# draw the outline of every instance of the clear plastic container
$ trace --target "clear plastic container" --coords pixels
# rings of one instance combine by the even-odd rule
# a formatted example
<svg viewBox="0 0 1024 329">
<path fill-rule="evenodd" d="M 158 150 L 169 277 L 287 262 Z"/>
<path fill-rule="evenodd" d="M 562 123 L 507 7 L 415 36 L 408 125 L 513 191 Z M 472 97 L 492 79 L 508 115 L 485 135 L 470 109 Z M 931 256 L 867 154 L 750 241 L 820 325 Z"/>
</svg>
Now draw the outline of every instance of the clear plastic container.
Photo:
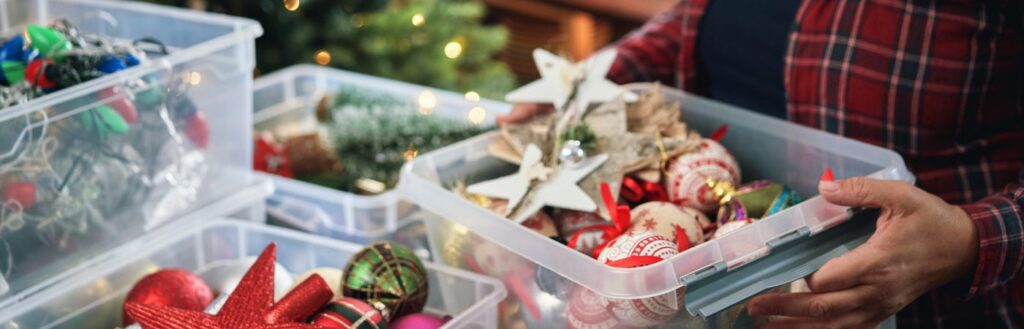
<svg viewBox="0 0 1024 329">
<path fill-rule="evenodd" d="M 158 39 L 169 49 L 168 55 L 152 56 L 143 64 L 61 90 L 19 105 L 0 110 L 0 185 L 6 189 L 11 178 L 32 170 L 27 161 L 52 164 L 54 176 L 30 176 L 39 198 L 46 187 L 79 186 L 83 189 L 56 195 L 69 195 L 74 202 L 65 204 L 83 215 L 73 215 L 45 200 L 37 200 L 28 210 L 57 215 L 17 217 L 6 202 L 0 220 L 0 305 L 2 310 L 53 284 L 72 279 L 76 269 L 99 258 L 104 253 L 170 221 L 210 207 L 238 210 L 254 203 L 225 204 L 216 201 L 254 193 L 264 196 L 270 185 L 251 174 L 252 96 L 255 38 L 263 33 L 259 24 L 251 20 L 135 2 L 91 0 L 1 0 L 0 5 L 0 27 L 6 37 L 18 33 L 28 24 L 46 24 L 65 19 L 84 33 L 101 35 L 118 40 Z M 102 136 L 94 144 L 82 142 L 90 139 L 64 134 L 86 125 L 86 120 L 100 105 L 113 105 L 123 99 L 156 99 L 151 111 L 136 104 L 140 119 L 124 135 Z M 197 123 L 191 132 L 154 113 L 172 103 L 182 107 L 187 99 L 205 116 L 209 134 L 205 139 Z M 151 127 L 143 118 L 154 118 L 162 123 Z M 250 218 L 263 219 L 258 210 L 247 212 Z M 47 142 L 52 136 L 64 136 L 60 143 Z"/>
<path fill-rule="evenodd" d="M 469 114 L 475 108 L 480 107 L 485 115 L 479 123 L 483 125 L 493 124 L 496 115 L 508 112 L 510 105 L 489 100 L 471 101 L 462 94 L 334 69 L 311 65 L 297 65 L 257 79 L 254 96 L 255 126 L 258 131 L 270 132 L 279 137 L 297 133 L 317 131 L 315 108 L 323 96 L 335 94 L 342 87 L 351 86 L 380 91 L 417 105 L 421 95 L 432 95 L 437 102 L 430 110 L 433 115 L 439 115 L 456 120 L 469 120 Z M 281 177 L 273 176 L 276 187 L 275 194 L 266 202 L 271 219 L 302 230 L 349 241 L 371 241 L 379 239 L 403 226 L 399 221 L 415 211 L 415 207 L 401 201 L 393 190 L 370 196 L 354 194 Z M 416 110 L 416 106 L 409 106 L 409 111 Z"/>
<path fill-rule="evenodd" d="M 361 249 L 361 245 L 348 243 L 270 226 L 232 220 L 208 220 L 201 224 L 167 226 L 161 234 L 137 240 L 113 253 L 108 261 L 93 267 L 87 272 L 70 278 L 28 302 L 19 304 L 0 312 L 0 326 L 7 328 L 113 328 L 119 326 L 123 299 L 134 283 L 146 274 L 161 268 L 180 268 L 200 273 L 216 262 L 258 255 L 270 242 L 277 243 L 277 259 L 290 273 L 298 274 L 317 267 L 330 267 L 343 268 L 350 257 Z M 425 261 L 429 275 L 430 293 L 425 312 L 436 315 L 449 315 L 454 318 L 446 324 L 445 328 L 495 328 L 498 302 L 505 297 L 506 292 L 500 282 L 484 276 Z"/>
<path fill-rule="evenodd" d="M 740 229 L 724 237 L 706 242 L 671 258 L 653 265 L 632 269 L 612 268 L 461 198 L 447 189 L 454 180 L 463 179 L 469 184 L 513 173 L 516 167 L 487 155 L 487 146 L 497 134 L 486 134 L 419 157 L 404 167 L 399 189 L 404 199 L 438 215 L 429 220 L 432 248 L 444 261 L 467 268 L 466 259 L 486 248 L 506 265 L 554 274 L 531 283 L 565 292 L 585 288 L 611 299 L 639 299 L 674 293 L 685 294 L 685 298 L 670 298 L 666 303 L 680 311 L 674 322 L 692 324 L 697 327 L 729 327 L 713 315 L 758 293 L 806 276 L 829 259 L 862 243 L 873 230 L 873 220 L 851 219 L 849 209 L 828 204 L 816 195 L 819 176 L 825 167 L 832 167 L 837 177 L 866 176 L 875 178 L 914 181 L 901 157 L 892 151 L 772 118 L 678 91 L 663 88 L 668 100 L 682 103 L 682 118 L 689 127 L 707 135 L 724 123 L 729 125 L 728 135 L 723 142 L 741 164 L 744 180 L 768 179 L 788 185 L 806 197 L 804 202 Z M 556 328 L 565 323 L 565 310 L 545 314 L 541 321 Z M 519 293 L 509 284 L 512 295 L 539 303 L 543 294 Z M 693 320 L 688 313 L 706 316 L 708 322 Z M 631 90 L 642 91 L 646 85 L 631 85 Z M 683 311 L 678 299 L 684 302 L 689 312 Z"/>
</svg>

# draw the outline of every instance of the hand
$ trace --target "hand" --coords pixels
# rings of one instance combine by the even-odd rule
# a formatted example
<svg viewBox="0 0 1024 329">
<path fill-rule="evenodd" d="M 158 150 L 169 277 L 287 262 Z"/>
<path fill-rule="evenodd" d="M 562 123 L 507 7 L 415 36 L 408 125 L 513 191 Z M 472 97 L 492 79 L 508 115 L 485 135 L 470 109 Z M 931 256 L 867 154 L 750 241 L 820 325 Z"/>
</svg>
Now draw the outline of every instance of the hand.
<svg viewBox="0 0 1024 329">
<path fill-rule="evenodd" d="M 976 229 L 969 217 L 961 208 L 948 204 L 939 198 L 903 182 L 874 180 L 858 177 L 835 182 L 823 181 L 819 184 L 819 192 L 830 203 L 852 207 L 881 208 L 876 230 L 866 243 L 846 254 L 831 260 L 807 279 L 811 293 L 769 293 L 754 298 L 747 305 L 749 314 L 757 316 L 783 316 L 766 323 L 765 328 L 873 328 L 926 292 L 956 279 L 968 277 L 973 273 L 979 246 Z"/>
<path fill-rule="evenodd" d="M 501 125 L 506 124 L 513 124 L 522 123 L 539 114 L 551 112 L 555 109 L 549 104 L 518 103 L 514 105 L 511 112 L 506 115 L 501 115 L 496 118 L 496 122 Z"/>
</svg>

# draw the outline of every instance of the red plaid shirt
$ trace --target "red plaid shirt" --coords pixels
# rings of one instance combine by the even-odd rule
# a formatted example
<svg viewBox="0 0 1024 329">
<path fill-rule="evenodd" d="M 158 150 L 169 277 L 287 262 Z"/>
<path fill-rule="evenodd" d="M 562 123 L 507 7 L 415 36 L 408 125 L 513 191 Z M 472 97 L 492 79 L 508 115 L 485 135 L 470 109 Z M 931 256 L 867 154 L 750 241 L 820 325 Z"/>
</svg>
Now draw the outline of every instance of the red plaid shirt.
<svg viewBox="0 0 1024 329">
<path fill-rule="evenodd" d="M 920 187 L 954 204 L 962 204 L 978 228 L 980 247 L 977 266 L 971 283 L 953 284 L 925 295 L 899 313 L 900 327 L 961 328 L 1024 327 L 1024 224 L 1024 188 L 1010 184 L 1024 181 L 1024 28 L 1021 0 L 950 0 L 944 1 L 848 0 L 844 1 L 806 1 L 799 7 L 789 40 L 784 72 L 789 120 L 895 150 L 902 155 L 916 175 Z M 703 77 L 698 75 L 697 36 L 703 11 L 709 0 L 685 0 L 616 44 L 619 55 L 609 75 L 616 82 L 659 81 L 698 94 L 704 91 Z"/>
</svg>

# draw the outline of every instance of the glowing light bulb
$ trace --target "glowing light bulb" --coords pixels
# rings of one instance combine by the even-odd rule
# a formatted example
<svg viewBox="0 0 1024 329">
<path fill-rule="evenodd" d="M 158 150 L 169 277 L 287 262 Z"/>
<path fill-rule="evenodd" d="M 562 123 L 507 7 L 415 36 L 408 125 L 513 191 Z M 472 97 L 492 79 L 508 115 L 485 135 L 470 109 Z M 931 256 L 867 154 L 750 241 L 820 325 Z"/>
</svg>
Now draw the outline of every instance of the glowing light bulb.
<svg viewBox="0 0 1024 329">
<path fill-rule="evenodd" d="M 283 3 L 286 10 L 290 11 L 294 11 L 298 9 L 302 1 L 298 0 L 283 0 Z"/>
<path fill-rule="evenodd" d="M 188 76 L 188 82 L 192 85 L 197 85 L 201 83 L 202 77 L 200 73 L 195 71 L 192 71 Z"/>
<path fill-rule="evenodd" d="M 419 112 L 423 114 L 430 114 L 437 105 L 438 100 L 435 94 L 430 90 L 424 90 L 418 95 L 417 99 L 417 103 L 419 106 Z"/>
<path fill-rule="evenodd" d="M 482 124 L 486 117 L 486 112 L 484 108 L 478 106 L 470 109 L 469 113 L 468 113 L 467 117 L 470 122 L 474 124 Z"/>
<path fill-rule="evenodd" d="M 420 27 L 424 25 L 425 23 L 425 16 L 419 13 L 417 13 L 412 17 L 411 22 L 413 26 Z"/>
<path fill-rule="evenodd" d="M 450 59 L 454 59 L 460 56 L 463 51 L 463 45 L 455 41 L 451 41 L 445 46 L 444 51 L 445 55 Z"/>
<path fill-rule="evenodd" d="M 330 63 L 331 59 L 331 55 L 328 51 L 324 50 L 321 50 L 315 53 L 315 61 L 320 65 L 326 65 Z"/>
<path fill-rule="evenodd" d="M 480 101 L 480 96 L 477 92 L 473 91 L 470 91 L 465 94 L 465 99 L 472 102 L 476 102 Z"/>
</svg>

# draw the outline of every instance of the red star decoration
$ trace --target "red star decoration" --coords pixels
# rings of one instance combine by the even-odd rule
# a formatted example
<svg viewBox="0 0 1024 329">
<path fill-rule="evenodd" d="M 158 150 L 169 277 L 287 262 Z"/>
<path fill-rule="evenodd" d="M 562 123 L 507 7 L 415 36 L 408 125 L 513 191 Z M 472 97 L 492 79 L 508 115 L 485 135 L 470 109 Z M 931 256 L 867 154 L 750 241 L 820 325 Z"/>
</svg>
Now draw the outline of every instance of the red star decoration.
<svg viewBox="0 0 1024 329">
<path fill-rule="evenodd" d="M 213 316 L 203 312 L 178 309 L 161 305 L 150 305 L 131 303 L 126 305 L 127 312 L 144 328 L 149 329 L 239 329 L 243 328 L 256 329 L 329 329 L 326 327 L 289 321 L 300 318 L 305 319 L 325 303 L 323 300 L 325 288 L 328 302 L 333 294 L 320 277 L 316 275 L 299 285 L 305 285 L 312 289 L 304 289 L 303 296 L 293 296 L 294 291 L 285 296 L 276 306 L 273 300 L 273 283 L 276 249 L 276 244 L 270 243 L 242 279 L 218 313 Z M 299 300 L 306 300 L 312 302 L 303 302 Z"/>
<path fill-rule="evenodd" d="M 656 225 L 656 224 L 653 219 L 649 218 L 645 220 L 643 224 L 644 228 L 649 231 L 653 231 L 655 229 Z M 646 210 L 647 209 L 643 210 L 646 211 Z"/>
</svg>

